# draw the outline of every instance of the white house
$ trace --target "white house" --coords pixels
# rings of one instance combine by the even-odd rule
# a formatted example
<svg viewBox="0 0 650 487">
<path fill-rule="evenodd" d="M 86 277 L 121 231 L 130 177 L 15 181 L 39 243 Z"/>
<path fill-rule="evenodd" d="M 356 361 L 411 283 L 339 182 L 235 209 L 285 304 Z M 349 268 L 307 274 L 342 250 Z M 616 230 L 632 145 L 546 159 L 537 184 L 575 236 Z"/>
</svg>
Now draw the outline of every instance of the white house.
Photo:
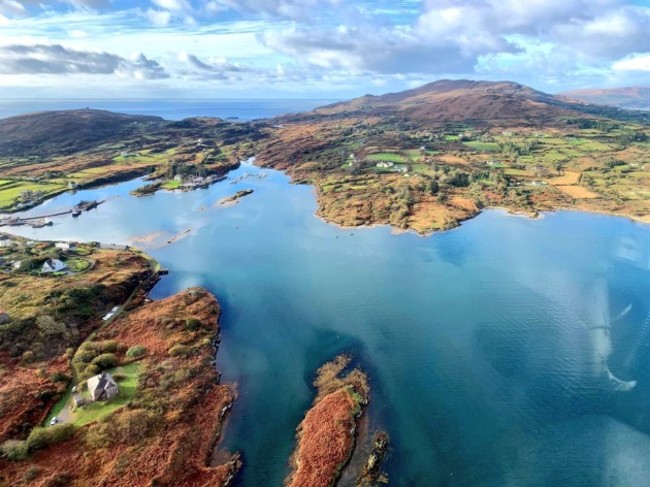
<svg viewBox="0 0 650 487">
<path fill-rule="evenodd" d="M 68 251 L 74 248 L 75 245 L 73 243 L 65 242 L 58 242 L 56 243 L 55 244 L 55 248 L 65 251 Z"/>
<path fill-rule="evenodd" d="M 41 272 L 43 273 L 47 273 L 60 272 L 65 270 L 68 268 L 65 263 L 58 259 L 47 259 L 43 265 Z"/>
</svg>

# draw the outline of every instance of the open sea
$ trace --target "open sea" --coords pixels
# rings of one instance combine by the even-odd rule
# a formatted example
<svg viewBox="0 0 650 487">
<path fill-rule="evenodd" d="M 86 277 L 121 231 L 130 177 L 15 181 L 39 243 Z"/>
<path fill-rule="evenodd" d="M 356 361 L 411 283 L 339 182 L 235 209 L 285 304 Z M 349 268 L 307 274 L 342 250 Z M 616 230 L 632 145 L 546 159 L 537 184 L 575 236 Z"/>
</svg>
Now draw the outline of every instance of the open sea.
<svg viewBox="0 0 650 487">
<path fill-rule="evenodd" d="M 86 108 L 99 109 L 128 114 L 158 116 L 170 120 L 180 120 L 185 118 L 203 116 L 223 118 L 234 117 L 243 121 L 271 117 L 283 114 L 308 111 L 320 106 L 326 105 L 338 101 L 329 99 L 287 99 L 260 100 L 200 99 L 196 100 L 188 99 L 0 99 L 0 119 L 32 112 Z"/>
</svg>

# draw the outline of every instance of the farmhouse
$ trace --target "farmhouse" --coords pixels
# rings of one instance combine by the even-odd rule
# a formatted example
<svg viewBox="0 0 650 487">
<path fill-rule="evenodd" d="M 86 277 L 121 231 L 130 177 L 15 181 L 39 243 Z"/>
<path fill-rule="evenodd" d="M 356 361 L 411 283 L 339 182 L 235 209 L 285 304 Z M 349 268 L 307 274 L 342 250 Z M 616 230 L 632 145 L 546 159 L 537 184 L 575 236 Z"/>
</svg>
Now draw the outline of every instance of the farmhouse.
<svg viewBox="0 0 650 487">
<path fill-rule="evenodd" d="M 50 273 L 59 272 L 63 271 L 67 269 L 67 265 L 59 259 L 49 259 L 44 262 L 41 271 L 43 273 Z"/>
<path fill-rule="evenodd" d="M 55 243 L 55 248 L 65 251 L 70 251 L 68 250 L 74 249 L 75 245 L 74 243 L 66 242 L 59 242 Z"/>
<path fill-rule="evenodd" d="M 110 374 L 106 372 L 102 372 L 102 373 L 92 377 L 87 380 L 87 387 L 93 401 L 106 400 L 115 397 L 119 391 L 117 383 Z"/>
</svg>

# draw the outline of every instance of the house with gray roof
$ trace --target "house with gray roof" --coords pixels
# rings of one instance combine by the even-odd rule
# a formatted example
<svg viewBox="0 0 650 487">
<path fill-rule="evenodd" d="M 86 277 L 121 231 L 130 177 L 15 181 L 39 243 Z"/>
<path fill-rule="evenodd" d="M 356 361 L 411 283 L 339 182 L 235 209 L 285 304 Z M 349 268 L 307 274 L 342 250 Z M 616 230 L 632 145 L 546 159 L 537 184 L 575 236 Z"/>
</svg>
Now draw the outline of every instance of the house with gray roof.
<svg viewBox="0 0 650 487">
<path fill-rule="evenodd" d="M 49 259 L 44 262 L 41 273 L 47 273 L 62 272 L 68 268 L 65 263 L 58 259 Z"/>
<path fill-rule="evenodd" d="M 104 400 L 110 399 L 114 397 L 118 394 L 119 390 L 117 383 L 110 374 L 106 372 L 103 372 L 88 379 L 87 384 L 88 390 L 93 401 Z"/>
</svg>

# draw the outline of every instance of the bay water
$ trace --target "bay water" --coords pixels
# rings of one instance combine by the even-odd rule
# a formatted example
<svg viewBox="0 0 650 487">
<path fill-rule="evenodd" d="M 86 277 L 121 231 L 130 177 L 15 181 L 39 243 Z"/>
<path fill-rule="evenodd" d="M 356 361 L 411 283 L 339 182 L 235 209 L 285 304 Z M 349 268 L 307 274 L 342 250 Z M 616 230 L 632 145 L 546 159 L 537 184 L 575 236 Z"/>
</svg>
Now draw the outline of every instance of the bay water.
<svg viewBox="0 0 650 487">
<path fill-rule="evenodd" d="M 290 184 L 285 174 L 244 164 L 225 181 L 195 192 L 162 192 L 138 199 L 127 192 L 142 184 L 140 180 L 58 196 L 26 214 L 45 214 L 92 198 L 107 202 L 78 218 L 62 217 L 46 229 L 16 228 L 11 231 L 34 239 L 91 240 L 140 246 L 172 271 L 152 291 L 153 298 L 163 298 L 190 286 L 204 286 L 217 296 L 223 308 L 222 341 L 217 363 L 226 382 L 236 383 L 238 395 L 226 428 L 222 447 L 242 452 L 245 466 L 236 483 L 243 486 L 281 486 L 295 442 L 295 430 L 315 395 L 311 385 L 317 367 L 341 353 L 349 353 L 371 378 L 371 403 L 368 411 L 370 428 L 384 428 L 391 436 L 392 447 L 387 465 L 393 486 L 643 486 L 650 477 L 650 394 L 648 340 L 650 301 L 650 228 L 621 218 L 573 212 L 548 213 L 534 220 L 491 210 L 451 231 L 424 237 L 409 233 L 396 234 L 388 227 L 341 229 L 317 218 L 313 187 Z M 221 207 L 217 201 L 242 189 L 255 190 L 233 207 Z"/>
</svg>

